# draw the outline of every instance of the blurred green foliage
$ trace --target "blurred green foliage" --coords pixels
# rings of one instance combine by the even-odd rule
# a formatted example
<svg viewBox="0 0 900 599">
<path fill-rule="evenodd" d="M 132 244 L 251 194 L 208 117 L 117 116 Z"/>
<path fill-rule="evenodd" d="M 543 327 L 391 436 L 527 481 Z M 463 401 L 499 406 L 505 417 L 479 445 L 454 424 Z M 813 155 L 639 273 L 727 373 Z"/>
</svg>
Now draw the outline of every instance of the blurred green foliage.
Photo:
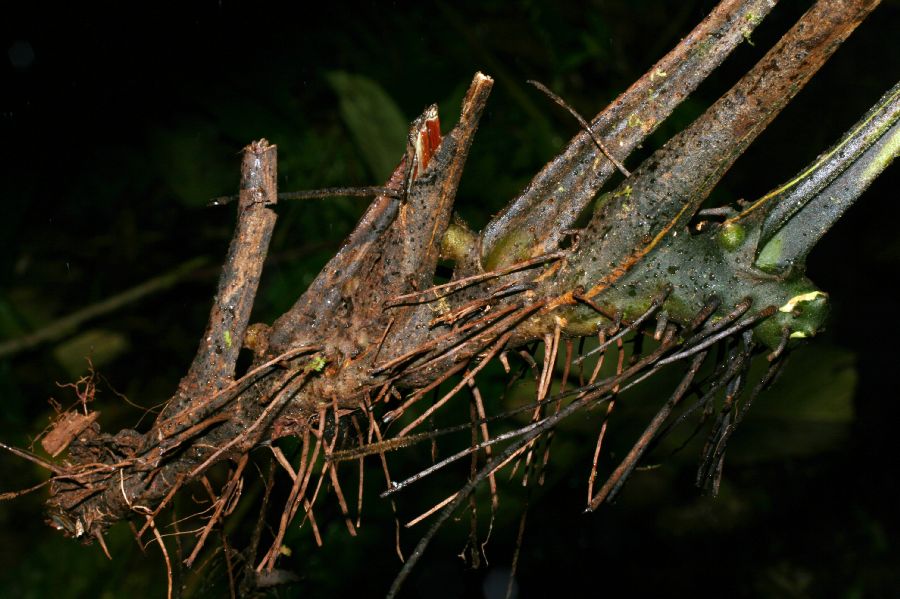
<svg viewBox="0 0 900 599">
<path fill-rule="evenodd" d="M 404 132 L 408 130 L 408 121 L 402 114 L 399 108 L 380 85 L 364 76 L 335 71 L 327 74 L 327 79 L 338 99 L 342 120 L 351 134 L 356 146 L 369 168 L 369 173 L 375 181 L 386 181 L 396 167 L 398 155 L 402 155 L 406 145 L 406 136 Z"/>
<path fill-rule="evenodd" d="M 437 101 L 445 132 L 453 124 L 471 74 L 481 69 L 497 79 L 462 181 L 457 208 L 476 228 L 507 203 L 578 128 L 569 117 L 523 83 L 529 77 L 543 81 L 585 115 L 594 114 L 690 30 L 714 3 L 664 1 L 569 3 L 493 1 L 405 5 L 368 3 L 287 14 L 273 7 L 227 2 L 180 7 L 178 13 L 125 15 L 110 6 L 55 8 L 52 20 L 35 7 L 17 6 L 3 27 L 5 48 L 25 40 L 35 51 L 32 63 L 4 62 L 2 112 L 3 216 L 0 220 L 0 338 L 12 338 L 157 275 L 195 255 L 220 260 L 230 239 L 233 210 L 204 207 L 209 198 L 235 192 L 241 146 L 262 136 L 279 145 L 279 182 L 282 190 L 381 183 L 404 149 L 407 122 Z M 883 282 L 898 273 L 896 173 L 888 171 L 810 257 L 810 276 L 832 294 L 835 310 L 830 334 L 800 351 L 779 384 L 760 399 L 729 449 L 721 498 L 705 498 L 691 485 L 697 443 L 634 478 L 617 505 L 583 517 L 585 486 L 602 409 L 568 425 L 555 438 L 547 485 L 533 493 L 519 571 L 520 596 L 557 592 L 560 579 L 638 596 L 646 594 L 775 597 L 886 597 L 897 589 L 899 480 L 894 440 L 897 321 L 884 313 L 897 303 Z M 23 446 L 49 423 L 48 396 L 68 405 L 76 398 L 58 385 L 85 373 L 89 356 L 104 374 L 96 403 L 105 432 L 136 425 L 141 415 L 116 395 L 150 408 L 169 396 L 188 365 L 205 322 L 217 272 L 202 269 L 179 286 L 113 313 L 58 343 L 0 361 L 0 440 Z M 790 175 L 828 145 L 894 81 L 899 3 L 887 1 L 729 173 L 711 200 L 718 203 L 756 197 Z M 156 545 L 141 552 L 124 525 L 110 534 L 112 562 L 43 525 L 40 492 L 0 505 L 0 597 L 163 597 L 166 573 Z M 390 505 L 376 498 L 383 484 L 375 467 L 366 478 L 366 503 L 359 538 L 350 539 L 330 496 L 317 512 L 326 546 L 316 549 L 308 526 L 292 527 L 285 541 L 292 553 L 283 563 L 302 579 L 276 596 L 380 595 L 398 569 Z M 271 321 L 289 307 L 337 248 L 364 208 L 364 199 L 339 198 L 279 206 L 279 218 L 253 320 Z M 478 596 L 508 570 L 524 496 L 520 484 L 504 479 L 501 506 L 487 550 L 490 567 L 472 573 L 455 557 L 465 544 L 465 517 L 441 534 L 408 586 L 409 596 Z M 637 162 L 702 111 L 766 50 L 810 2 L 784 3 L 710 80 L 667 121 L 628 164 Z M 663 377 L 620 401 L 611 424 L 607 467 L 626 449 L 673 383 Z M 398 499 L 404 522 L 444 497 L 466 475 L 464 465 L 434 484 L 422 483 Z M 1 491 L 29 487 L 45 477 L 32 465 L 0 454 Z M 486 372 L 480 387 L 493 410 L 527 395 L 527 383 L 501 399 L 506 377 L 497 370 Z M 245 540 L 261 490 L 253 469 L 234 525 L 235 542 Z M 213 559 L 192 584 L 196 596 L 225 596 L 225 567 Z M 398 456 L 398 475 L 431 462 L 424 447 Z M 447 423 L 468 417 L 465 405 L 440 415 Z M 408 552 L 425 524 L 401 533 Z M 345 489 L 356 489 L 353 468 L 347 466 Z"/>
</svg>

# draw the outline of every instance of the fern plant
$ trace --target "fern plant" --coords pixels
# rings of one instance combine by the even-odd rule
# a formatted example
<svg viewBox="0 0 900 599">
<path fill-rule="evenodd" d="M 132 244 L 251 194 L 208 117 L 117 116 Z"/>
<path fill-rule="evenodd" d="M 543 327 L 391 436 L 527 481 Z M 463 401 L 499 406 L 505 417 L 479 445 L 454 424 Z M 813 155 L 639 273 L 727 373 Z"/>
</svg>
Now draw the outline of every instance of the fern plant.
<svg viewBox="0 0 900 599">
<path fill-rule="evenodd" d="M 695 482 L 715 494 L 719 488 L 728 442 L 758 395 L 776 378 L 789 352 L 825 327 L 830 297 L 805 276 L 805 259 L 815 244 L 890 163 L 900 145 L 900 87 L 891 88 L 831 148 L 760 199 L 704 209 L 711 192 L 733 164 L 878 3 L 860 0 L 818 0 L 764 57 L 700 116 L 637 165 L 628 158 L 775 7 L 771 0 L 723 0 L 690 34 L 599 114 L 588 122 L 543 84 L 533 84 L 581 122 L 582 129 L 487 226 L 475 231 L 454 210 L 454 201 L 494 80 L 477 72 L 464 96 L 458 123 L 444 134 L 436 105 L 429 107 L 409 126 L 405 152 L 383 186 L 278 193 L 277 148 L 261 139 L 244 148 L 239 196 L 214 201 L 237 206 L 238 220 L 208 324 L 190 368 L 149 429 L 102 433 L 86 403 L 62 414 L 42 440 L 48 453 L 67 455 L 55 462 L 10 447 L 51 471 L 47 522 L 69 535 L 102 544 L 109 526 L 126 519 L 135 523 L 138 539 L 153 538 L 165 555 L 171 583 L 173 566 L 158 522 L 188 489 L 205 489 L 211 502 L 182 561 L 190 568 L 208 550 L 213 532 L 227 528 L 252 463 L 264 452 L 271 467 L 258 504 L 259 519 L 244 547 L 223 546 L 231 591 L 246 593 L 291 578 L 278 567 L 290 525 L 307 521 L 319 541 L 316 501 L 329 488 L 349 534 L 356 535 L 366 460 L 385 475 L 383 497 L 393 502 L 426 477 L 469 464 L 458 489 L 407 523 L 431 522 L 388 591 L 394 596 L 445 521 L 467 510 L 472 516 L 467 558 L 478 563 L 482 538 L 501 500 L 499 475 L 509 468 L 529 490 L 543 484 L 557 426 L 579 415 L 611 412 L 631 388 L 679 373 L 665 400 L 609 474 L 599 467 L 608 424 L 603 418 L 586 483 L 588 512 L 613 499 L 649 452 L 683 423 L 696 419 L 707 428 Z M 367 195 L 375 197 L 356 227 L 291 308 L 272 323 L 249 323 L 279 203 L 329 195 Z M 444 437 L 463 439 L 453 453 L 416 472 L 397 476 L 390 470 L 391 454 L 426 447 Z M 479 378 L 499 364 L 511 380 L 529 379 L 530 400 L 512 406 L 482 396 Z M 475 494 L 486 488 L 490 515 L 479 518 Z M 252 351 L 252 364 L 237 374 L 241 349 Z M 288 481 L 282 494 L 272 493 L 275 471 Z M 331 84 L 347 88 L 361 83 L 337 74 Z M 346 475 L 360 485 L 358 495 L 347 492 Z M 443 415 L 465 416 L 467 421 L 447 424 Z"/>
</svg>

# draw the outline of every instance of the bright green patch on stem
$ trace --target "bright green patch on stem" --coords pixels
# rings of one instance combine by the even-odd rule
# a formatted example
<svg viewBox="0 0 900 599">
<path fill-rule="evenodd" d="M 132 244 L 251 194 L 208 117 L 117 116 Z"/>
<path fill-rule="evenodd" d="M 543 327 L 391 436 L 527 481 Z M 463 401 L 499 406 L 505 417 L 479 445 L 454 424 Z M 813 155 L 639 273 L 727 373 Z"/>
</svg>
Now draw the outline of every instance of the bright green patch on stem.
<svg viewBox="0 0 900 599">
<path fill-rule="evenodd" d="M 781 237 L 776 234 L 773 238 L 766 243 L 756 261 L 756 266 L 765 271 L 770 272 L 778 270 L 782 251 L 783 241 Z"/>
<path fill-rule="evenodd" d="M 815 336 L 822 328 L 829 310 L 827 298 L 827 294 L 817 289 L 795 295 L 782 306 L 776 314 L 757 326 L 754 331 L 758 339 L 771 347 L 776 347 L 787 330 L 788 339 L 802 339 Z"/>
<path fill-rule="evenodd" d="M 589 337 L 597 334 L 601 327 L 607 326 L 610 322 L 607 318 L 583 306 L 579 306 L 561 312 L 560 317 L 564 323 L 563 330 L 568 335 L 580 337 Z"/>
<path fill-rule="evenodd" d="M 315 372 L 321 372 L 326 364 L 327 360 L 323 355 L 317 354 L 311 358 L 303 368 L 304 373 Z"/>
<path fill-rule="evenodd" d="M 742 245 L 746 238 L 746 231 L 744 227 L 737 223 L 727 223 L 722 227 L 717 236 L 717 241 L 722 248 L 728 251 L 733 251 Z"/>
<path fill-rule="evenodd" d="M 490 253 L 485 259 L 483 266 L 485 270 L 489 271 L 504 267 L 527 259 L 531 257 L 531 251 L 534 246 L 536 241 L 532 235 L 525 231 L 513 231 L 501 238 Z"/>
<path fill-rule="evenodd" d="M 451 223 L 445 232 L 441 242 L 441 257 L 459 263 L 463 261 L 466 257 L 470 255 L 475 243 L 475 235 L 466 227 L 456 223 Z"/>
<path fill-rule="evenodd" d="M 864 180 L 871 180 L 878 176 L 900 153 L 900 129 L 894 132 L 863 173 L 861 177 Z"/>
<path fill-rule="evenodd" d="M 792 297 L 789 301 L 779 308 L 779 312 L 792 313 L 800 303 L 813 301 L 819 297 L 827 297 L 827 294 L 819 290 L 816 290 L 809 292 Z"/>
</svg>

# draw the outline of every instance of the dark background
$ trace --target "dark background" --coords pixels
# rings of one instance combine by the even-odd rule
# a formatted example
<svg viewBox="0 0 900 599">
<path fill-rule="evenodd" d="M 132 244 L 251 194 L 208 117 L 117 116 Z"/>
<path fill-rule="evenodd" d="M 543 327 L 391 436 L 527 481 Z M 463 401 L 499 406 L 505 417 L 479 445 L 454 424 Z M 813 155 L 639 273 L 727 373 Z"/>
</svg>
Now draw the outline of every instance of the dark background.
<svg viewBox="0 0 900 599">
<path fill-rule="evenodd" d="M 505 204 L 578 128 L 570 118 L 523 82 L 530 77 L 544 82 L 587 116 L 596 113 L 677 42 L 712 8 L 714 2 L 596 1 L 591 3 L 499 2 L 335 5 L 289 13 L 270 5 L 222 1 L 168 7 L 154 3 L 61 8 L 49 4 L 8 7 L 2 30 L 0 274 L 0 339 L 14 338 L 202 255 L 211 262 L 173 288 L 94 321 L 62 340 L 0 361 L 0 440 L 24 447 L 48 424 L 50 396 L 67 405 L 75 395 L 57 385 L 85 375 L 88 355 L 104 378 L 95 404 L 106 432 L 135 424 L 141 414 L 111 391 L 147 408 L 168 398 L 193 356 L 233 224 L 233 208 L 205 208 L 208 198 L 236 192 L 240 148 L 263 136 L 278 144 L 282 190 L 380 183 L 403 150 L 405 124 L 430 103 L 439 102 L 445 131 L 453 124 L 463 92 L 477 69 L 497 79 L 463 178 L 457 208 L 477 228 Z M 778 386 L 765 395 L 733 442 L 719 499 L 705 498 L 691 485 L 697 447 L 634 479 L 617 504 L 588 517 L 580 513 L 599 414 L 561 433 L 546 486 L 533 497 L 518 573 L 520 596 L 538 596 L 572 582 L 639 595 L 819 597 L 888 597 L 898 589 L 900 475 L 896 459 L 898 302 L 892 287 L 900 273 L 896 166 L 881 177 L 811 255 L 808 271 L 835 306 L 828 332 L 799 354 Z M 863 24 L 731 171 L 713 197 L 716 204 L 757 197 L 788 177 L 830 145 L 896 80 L 900 3 L 888 2 Z M 57 534 L 43 523 L 40 492 L 0 505 L 0 596 L 164 596 L 165 570 L 155 545 L 142 554 L 123 525 L 110 534 L 114 561 Z M 288 539 L 294 554 L 283 563 L 303 578 L 280 596 L 379 596 L 398 569 L 390 511 L 374 497 L 384 484 L 373 467 L 361 539 L 350 540 L 339 518 L 324 523 L 325 548 L 315 549 L 306 527 Z M 366 200 L 342 199 L 279 206 L 280 217 L 253 320 L 270 321 L 291 305 L 358 218 Z M 406 588 L 411 596 L 474 596 L 502 584 L 510 563 L 523 493 L 510 483 L 487 550 L 490 567 L 471 573 L 457 556 L 464 544 L 464 523 L 453 525 L 434 543 Z M 784 1 L 734 54 L 645 145 L 645 154 L 693 119 L 763 54 L 811 3 Z M 32 485 L 45 475 L 31 464 L 1 455 L 2 492 Z M 612 451 L 626 447 L 651 409 L 625 408 L 613 431 Z M 406 520 L 447 493 L 439 489 L 400 499 Z M 222 596 L 222 566 L 211 561 L 196 596 Z M 243 512 L 252 521 L 255 486 L 248 480 Z M 488 375 L 484 394 L 499 394 L 503 377 Z M 407 553 L 422 532 L 404 532 Z"/>
</svg>

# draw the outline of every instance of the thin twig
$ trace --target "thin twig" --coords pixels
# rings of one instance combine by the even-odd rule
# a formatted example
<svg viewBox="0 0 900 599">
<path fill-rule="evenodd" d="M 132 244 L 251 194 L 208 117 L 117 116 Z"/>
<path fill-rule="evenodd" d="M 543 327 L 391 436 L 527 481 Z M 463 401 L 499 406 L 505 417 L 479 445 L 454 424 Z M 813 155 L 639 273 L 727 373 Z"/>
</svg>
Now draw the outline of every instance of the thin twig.
<svg viewBox="0 0 900 599">
<path fill-rule="evenodd" d="M 566 110 L 575 118 L 601 151 L 615 166 L 625 177 L 630 177 L 631 174 L 620 161 L 615 158 L 593 130 L 589 123 L 573 108 L 560 97 L 544 85 L 536 80 L 528 80 L 527 82 L 545 94 L 558 105 Z"/>
<path fill-rule="evenodd" d="M 401 196 L 397 190 L 380 186 L 370 186 L 366 187 L 335 187 L 312 190 L 305 190 L 290 192 L 281 192 L 277 194 L 277 199 L 286 201 L 295 200 L 322 199 L 334 197 L 375 197 L 379 196 L 396 198 Z M 210 207 L 226 205 L 238 199 L 239 195 L 228 195 L 212 198 L 206 205 Z"/>
<path fill-rule="evenodd" d="M 4 449 L 22 458 L 32 462 L 43 468 L 48 470 L 57 475 L 62 475 L 67 473 L 66 470 L 30 452 L 4 443 L 0 442 L 0 448 Z"/>
<path fill-rule="evenodd" d="M 183 263 L 170 271 L 103 300 L 80 309 L 70 314 L 49 323 L 38 330 L 20 337 L 0 343 L 0 358 L 17 354 L 34 348 L 42 344 L 58 340 L 77 330 L 88 321 L 106 315 L 149 296 L 166 290 L 187 279 L 210 261 L 207 257 L 197 257 Z"/>
<path fill-rule="evenodd" d="M 45 486 L 50 483 L 52 479 L 48 479 L 44 481 L 33 486 L 28 488 L 15 491 L 0 493 L 0 501 L 10 500 L 29 493 L 39 489 Z"/>
</svg>

